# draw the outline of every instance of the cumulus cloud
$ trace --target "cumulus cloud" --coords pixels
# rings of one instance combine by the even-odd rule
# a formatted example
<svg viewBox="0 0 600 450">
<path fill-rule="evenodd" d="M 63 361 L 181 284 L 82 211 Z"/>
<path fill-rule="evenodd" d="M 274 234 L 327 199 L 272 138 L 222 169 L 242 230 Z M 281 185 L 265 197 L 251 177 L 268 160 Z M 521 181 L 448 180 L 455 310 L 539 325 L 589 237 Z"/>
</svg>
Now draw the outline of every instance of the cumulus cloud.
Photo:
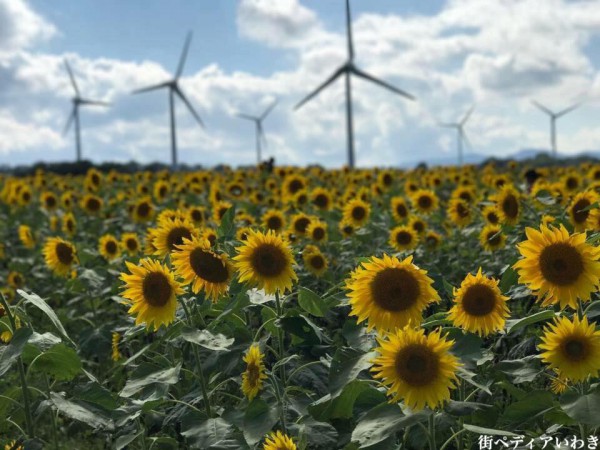
<svg viewBox="0 0 600 450">
<path fill-rule="evenodd" d="M 49 39 L 57 34 L 56 28 L 35 12 L 30 7 L 24 0 L 0 0 L 0 53 L 8 53 L 28 47 L 40 41 Z"/>
</svg>

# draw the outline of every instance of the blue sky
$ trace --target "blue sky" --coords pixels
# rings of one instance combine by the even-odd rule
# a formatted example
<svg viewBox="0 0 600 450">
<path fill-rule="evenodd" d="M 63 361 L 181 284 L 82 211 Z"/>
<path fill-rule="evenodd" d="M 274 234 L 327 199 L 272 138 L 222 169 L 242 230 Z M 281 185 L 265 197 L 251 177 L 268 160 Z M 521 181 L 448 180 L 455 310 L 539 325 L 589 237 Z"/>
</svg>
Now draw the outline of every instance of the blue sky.
<svg viewBox="0 0 600 450">
<path fill-rule="evenodd" d="M 111 109 L 93 108 L 81 109 L 84 156 L 97 162 L 111 160 L 170 161 L 166 91 L 131 97 L 130 90 L 164 80 L 174 71 L 187 30 L 195 32 L 181 86 L 208 126 L 201 131 L 179 103 L 177 119 L 181 161 L 211 165 L 220 163 L 249 164 L 255 161 L 253 126 L 234 117 L 236 111 L 256 114 L 277 97 L 280 103 L 265 123 L 269 144 L 265 156 L 274 155 L 279 163 L 337 166 L 345 163 L 345 137 L 342 81 L 296 113 L 292 106 L 327 77 L 345 59 L 343 0 L 176 0 L 172 1 L 0 0 L 0 81 L 5 87 L 0 96 L 0 165 L 73 159 L 73 134 L 62 135 L 72 93 L 61 60 L 68 58 L 85 95 L 113 102 Z M 505 157 L 524 148 L 548 147 L 548 120 L 529 103 L 533 97 L 557 110 L 585 98 L 584 106 L 559 121 L 559 150 L 566 155 L 599 148 L 600 132 L 596 119 L 600 110 L 600 0 L 457 0 L 417 2 L 405 0 L 352 0 L 353 24 L 358 66 L 418 97 L 415 104 L 359 80 L 353 82 L 358 166 L 405 165 L 423 159 L 427 161 L 448 160 L 455 156 L 455 138 L 451 131 L 438 128 L 437 121 L 453 121 L 475 103 L 476 109 L 466 128 L 475 153 Z"/>
</svg>

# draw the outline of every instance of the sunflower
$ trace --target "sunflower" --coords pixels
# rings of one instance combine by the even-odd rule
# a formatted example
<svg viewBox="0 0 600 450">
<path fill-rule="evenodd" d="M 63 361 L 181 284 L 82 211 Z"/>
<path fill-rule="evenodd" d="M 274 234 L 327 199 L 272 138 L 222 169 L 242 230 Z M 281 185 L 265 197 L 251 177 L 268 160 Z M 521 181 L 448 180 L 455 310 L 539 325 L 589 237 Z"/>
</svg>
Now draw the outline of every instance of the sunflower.
<svg viewBox="0 0 600 450">
<path fill-rule="evenodd" d="M 352 308 L 350 314 L 358 317 L 358 323 L 367 320 L 367 329 L 390 330 L 403 326 L 409 323 L 419 324 L 422 317 L 422 311 L 432 302 L 440 302 L 440 297 L 432 286 L 433 280 L 428 277 L 426 271 L 418 268 L 412 261 L 412 255 L 402 261 L 384 254 L 382 259 L 374 257 L 368 262 L 363 262 L 351 275 L 350 279 L 346 281 L 346 286 L 349 291 L 350 304 Z"/>
<path fill-rule="evenodd" d="M 551 391 L 556 394 L 563 394 L 569 387 L 569 379 L 562 376 L 558 369 L 554 369 L 555 376 L 551 379 Z"/>
<path fill-rule="evenodd" d="M 391 202 L 391 207 L 392 215 L 396 221 L 400 222 L 403 221 L 409 217 L 410 213 L 409 207 L 408 207 L 404 198 L 400 197 L 392 197 Z"/>
<path fill-rule="evenodd" d="M 303 260 L 305 268 L 314 275 L 318 277 L 322 276 L 327 270 L 328 266 L 328 262 L 324 255 L 321 252 L 319 248 L 313 245 L 307 245 L 304 249 L 302 253 Z"/>
<path fill-rule="evenodd" d="M 414 208 L 419 212 L 423 214 L 430 214 L 439 208 L 439 201 L 437 195 L 431 190 L 420 189 L 415 192 L 411 194 L 411 200 Z"/>
<path fill-rule="evenodd" d="M 43 208 L 48 211 L 50 212 L 56 210 L 58 206 L 58 200 L 56 196 L 53 192 L 47 191 L 41 194 L 40 198 L 40 202 Z"/>
<path fill-rule="evenodd" d="M 357 228 L 364 226 L 368 222 L 371 210 L 370 204 L 365 201 L 358 198 L 354 198 L 347 203 L 343 208 L 343 220 L 353 225 Z"/>
<path fill-rule="evenodd" d="M 121 337 L 119 333 L 117 332 L 113 332 L 112 335 L 111 345 L 112 349 L 111 357 L 114 362 L 118 361 L 122 356 L 119 349 L 119 344 Z"/>
<path fill-rule="evenodd" d="M 234 257 L 236 267 L 240 273 L 239 279 L 241 283 L 247 281 L 252 285 L 264 290 L 268 294 L 273 294 L 278 291 L 291 290 L 293 282 L 298 280 L 292 266 L 294 260 L 291 250 L 281 237 L 272 231 L 266 233 L 251 231 L 247 240 L 238 249 L 238 255 Z"/>
<path fill-rule="evenodd" d="M 211 228 L 206 228 L 201 232 L 200 237 L 209 241 L 212 247 L 213 246 L 214 247 L 216 243 L 218 237 L 216 231 Z"/>
<path fill-rule="evenodd" d="M 355 227 L 350 223 L 345 221 L 341 221 L 338 225 L 339 230 L 341 233 L 343 237 L 347 238 L 351 237 L 354 233 L 355 231 Z"/>
<path fill-rule="evenodd" d="M 24 450 L 24 448 L 21 444 L 14 440 L 12 440 L 12 441 L 5 445 L 5 450 Z"/>
<path fill-rule="evenodd" d="M 73 265 L 78 262 L 76 250 L 72 243 L 69 242 L 58 237 L 54 237 L 50 238 L 47 238 L 42 251 L 47 265 L 51 269 L 58 275 L 65 277 L 69 275 Z"/>
<path fill-rule="evenodd" d="M 540 355 L 543 362 L 549 364 L 551 368 L 560 370 L 560 375 L 574 381 L 584 381 L 588 376 L 597 377 L 600 370 L 600 331 L 596 331 L 595 323 L 589 324 L 587 318 L 579 319 L 576 315 L 572 320 L 563 316 L 545 328 L 542 343 L 538 347 L 544 352 Z"/>
<path fill-rule="evenodd" d="M 398 251 L 404 251 L 414 249 L 417 245 L 419 241 L 419 237 L 416 231 L 412 227 L 408 226 L 401 226 L 394 227 L 390 232 L 389 243 L 392 247 Z"/>
<path fill-rule="evenodd" d="M 429 250 L 433 250 L 437 249 L 440 245 L 442 240 L 442 236 L 438 233 L 434 231 L 428 231 L 425 236 L 423 240 L 426 249 Z"/>
<path fill-rule="evenodd" d="M 331 209 L 333 203 L 331 195 L 327 189 L 319 187 L 312 190 L 310 194 L 310 200 L 313 205 L 320 210 L 327 211 Z"/>
<path fill-rule="evenodd" d="M 8 274 L 7 278 L 7 282 L 9 286 L 15 289 L 18 289 L 24 286 L 25 282 L 25 280 L 22 274 L 18 272 L 14 271 L 12 271 Z"/>
<path fill-rule="evenodd" d="M 511 185 L 504 185 L 499 191 L 494 198 L 495 199 L 501 223 L 508 225 L 514 225 L 518 223 L 521 212 L 520 200 L 521 194 Z"/>
<path fill-rule="evenodd" d="M 584 231 L 589 228 L 593 228 L 589 222 L 590 222 L 591 211 L 598 208 L 593 208 L 592 206 L 599 201 L 599 196 L 593 191 L 584 191 L 586 192 L 581 192 L 576 195 L 568 206 L 568 211 L 571 222 L 573 224 L 575 231 Z"/>
<path fill-rule="evenodd" d="M 448 316 L 455 326 L 461 327 L 468 331 L 485 336 L 503 329 L 506 319 L 509 315 L 509 310 L 506 304 L 508 297 L 503 296 L 498 286 L 498 281 L 483 276 L 481 266 L 476 275 L 468 274 L 461 284 L 459 289 L 454 288 L 454 305 L 450 310 Z"/>
<path fill-rule="evenodd" d="M 443 338 L 439 329 L 426 335 L 423 330 L 416 330 L 407 326 L 389 334 L 384 338 L 377 338 L 380 347 L 374 349 L 381 355 L 373 360 L 374 366 L 370 369 L 374 373 L 373 378 L 378 379 L 387 387 L 387 395 L 395 402 L 403 400 L 406 405 L 414 410 L 420 410 L 427 406 L 433 409 L 442 405 L 445 401 L 450 399 L 450 390 L 456 388 L 457 378 L 456 372 L 460 365 L 459 360 L 449 352 L 454 342 Z"/>
<path fill-rule="evenodd" d="M 198 227 L 204 226 L 207 219 L 207 215 L 206 208 L 201 206 L 193 206 L 188 209 L 188 218 Z"/>
<path fill-rule="evenodd" d="M 271 209 L 262 214 L 261 220 L 263 227 L 267 230 L 272 230 L 278 233 L 282 231 L 285 227 L 286 222 L 284 214 L 280 211 L 275 209 Z"/>
<path fill-rule="evenodd" d="M 21 242 L 26 248 L 31 249 L 35 247 L 35 240 L 32 233 L 31 228 L 27 225 L 20 225 L 18 228 L 18 232 L 19 238 Z"/>
<path fill-rule="evenodd" d="M 132 302 L 128 313 L 132 315 L 137 314 L 135 321 L 136 326 L 144 322 L 149 329 L 153 324 L 155 332 L 163 324 L 168 325 L 174 320 L 177 306 L 177 295 L 181 295 L 184 291 L 181 285 L 175 278 L 174 274 L 165 266 L 156 261 L 149 258 L 143 258 L 138 266 L 126 261 L 126 265 L 131 274 L 122 273 L 120 279 L 126 283 L 122 296 Z"/>
<path fill-rule="evenodd" d="M 85 210 L 88 213 L 93 215 L 97 214 L 101 211 L 103 204 L 103 200 L 99 197 L 95 195 L 91 194 L 86 194 L 81 200 L 80 204 L 81 208 Z"/>
<path fill-rule="evenodd" d="M 300 236 L 304 236 L 309 225 L 311 221 L 311 217 L 304 213 L 299 213 L 292 216 L 291 221 L 291 228 L 294 234 Z"/>
<path fill-rule="evenodd" d="M 111 261 L 119 257 L 121 249 L 120 248 L 119 242 L 114 236 L 110 234 L 106 234 L 100 238 L 99 243 L 99 252 L 107 261 Z"/>
<path fill-rule="evenodd" d="M 62 220 L 61 221 L 62 223 L 61 228 L 64 233 L 69 236 L 73 236 L 76 230 L 76 220 L 74 216 L 70 211 L 62 216 Z"/>
<path fill-rule="evenodd" d="M 265 366 L 263 362 L 264 354 L 262 354 L 258 345 L 259 344 L 252 344 L 243 358 L 243 360 L 247 365 L 242 377 L 242 391 L 249 401 L 252 401 L 256 396 L 262 387 L 263 381 L 267 376 L 265 373 Z"/>
<path fill-rule="evenodd" d="M 412 216 L 408 222 L 408 226 L 414 230 L 418 235 L 422 235 L 426 232 L 427 228 L 427 223 L 421 218 L 416 216 Z"/>
<path fill-rule="evenodd" d="M 292 439 L 288 436 L 280 431 L 276 431 L 269 434 L 266 438 L 263 446 L 263 450 L 298 450 Z"/>
<path fill-rule="evenodd" d="M 311 221 L 306 230 L 306 235 L 315 242 L 320 243 L 327 241 L 328 237 L 327 228 L 327 223 L 319 220 Z"/>
<path fill-rule="evenodd" d="M 527 239 L 516 246 L 524 258 L 518 261 L 512 266 L 519 271 L 519 283 L 526 284 L 541 301 L 544 306 L 560 303 L 561 309 L 570 306 L 576 310 L 578 297 L 581 301 L 589 301 L 592 293 L 597 291 L 597 287 L 600 283 L 600 249 L 586 243 L 586 233 L 576 233 L 571 236 L 562 224 L 559 228 L 549 228 L 542 225 L 539 231 L 532 228 L 526 228 Z"/>
<path fill-rule="evenodd" d="M 231 202 L 223 201 L 219 201 L 212 204 L 212 219 L 216 224 L 220 224 L 225 214 L 232 206 Z"/>
<path fill-rule="evenodd" d="M 482 210 L 482 214 L 486 222 L 493 225 L 498 225 L 500 221 L 500 219 L 498 213 L 497 206 L 495 205 L 488 205 Z"/>
<path fill-rule="evenodd" d="M 459 227 L 462 228 L 470 224 L 473 218 L 472 210 L 470 204 L 463 200 L 459 198 L 454 198 L 449 201 L 447 210 L 447 214 L 451 221 Z"/>
<path fill-rule="evenodd" d="M 236 231 L 236 240 L 240 241 L 244 241 L 248 239 L 249 231 L 253 228 L 249 227 L 241 227 L 243 228 L 238 228 Z"/>
<path fill-rule="evenodd" d="M 192 291 L 196 294 L 203 290 L 207 297 L 214 302 L 227 292 L 233 273 L 233 268 L 228 259 L 226 254 L 219 254 L 211 250 L 211 243 L 207 240 L 194 237 L 192 240 L 184 238 L 182 245 L 177 245 L 177 251 L 172 254 L 172 264 L 176 273 L 182 280 L 183 285 L 192 284 Z"/>
<path fill-rule="evenodd" d="M 506 236 L 502 232 L 502 230 L 500 226 L 492 224 L 489 224 L 484 227 L 480 233 L 479 237 L 481 246 L 486 250 L 492 252 L 504 247 L 506 242 Z"/>
<path fill-rule="evenodd" d="M 165 200 L 170 191 L 170 188 L 169 183 L 163 180 L 160 180 L 155 183 L 154 184 L 153 188 L 153 192 L 155 199 L 159 202 L 161 202 Z"/>
<path fill-rule="evenodd" d="M 183 239 L 190 239 L 197 234 L 192 223 L 186 219 L 176 218 L 173 220 L 163 220 L 155 231 L 153 243 L 156 249 L 154 254 L 162 258 L 177 250 L 177 246 L 183 244 Z"/>
<path fill-rule="evenodd" d="M 121 247 L 131 256 L 135 256 L 140 250 L 140 243 L 138 238 L 135 233 L 128 232 L 123 234 L 121 238 Z"/>
<path fill-rule="evenodd" d="M 154 207 L 151 200 L 150 196 L 144 196 L 136 201 L 132 206 L 131 211 L 131 216 L 135 222 L 144 222 L 148 221 L 153 217 L 154 213 Z"/>
</svg>

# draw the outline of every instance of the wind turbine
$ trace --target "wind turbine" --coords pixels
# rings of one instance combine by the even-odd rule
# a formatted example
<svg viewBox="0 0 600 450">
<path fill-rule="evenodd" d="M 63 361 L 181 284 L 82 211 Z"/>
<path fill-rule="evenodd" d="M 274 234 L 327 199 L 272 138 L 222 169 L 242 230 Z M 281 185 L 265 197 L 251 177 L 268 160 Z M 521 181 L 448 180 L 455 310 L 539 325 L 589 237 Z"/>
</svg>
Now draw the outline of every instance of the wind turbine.
<svg viewBox="0 0 600 450">
<path fill-rule="evenodd" d="M 579 107 L 582 103 L 577 103 L 563 110 L 558 112 L 554 112 L 540 103 L 532 99 L 532 104 L 545 113 L 550 117 L 550 136 L 552 155 L 555 160 L 557 156 L 556 131 L 556 120 Z"/>
<path fill-rule="evenodd" d="M 459 167 L 463 165 L 463 142 L 470 146 L 470 143 L 468 139 L 464 130 L 464 126 L 470 117 L 474 109 L 473 105 L 466 113 L 461 121 L 454 123 L 440 123 L 439 125 L 443 127 L 449 128 L 453 128 L 457 130 L 457 143 L 458 163 Z"/>
<path fill-rule="evenodd" d="M 156 90 L 168 87 L 169 93 L 170 122 L 171 144 L 172 170 L 176 170 L 178 165 L 177 154 L 176 124 L 175 119 L 175 108 L 174 101 L 176 95 L 180 98 L 201 127 L 205 126 L 198 114 L 194 109 L 189 101 L 182 91 L 178 82 L 183 70 L 187 57 L 188 52 L 192 37 L 192 32 L 190 31 L 187 36 L 175 75 L 173 79 L 154 85 L 143 88 L 133 91 L 133 94 L 137 94 Z"/>
<path fill-rule="evenodd" d="M 347 37 L 348 59 L 334 73 L 312 92 L 296 105 L 294 109 L 296 110 L 316 96 L 323 90 L 341 76 L 345 76 L 346 115 L 347 137 L 348 165 L 350 169 L 354 168 L 355 160 L 353 126 L 353 116 L 351 84 L 351 75 L 355 75 L 389 90 L 411 100 L 416 100 L 412 95 L 370 75 L 356 67 L 354 63 L 354 51 L 350 7 L 350 1 L 346 0 L 346 21 Z"/>
<path fill-rule="evenodd" d="M 256 143 L 257 163 L 259 166 L 262 160 L 261 150 L 261 143 L 264 142 L 265 148 L 267 144 L 266 137 L 262 124 L 263 121 L 276 105 L 278 100 L 275 100 L 259 117 L 241 113 L 236 114 L 239 118 L 255 122 L 256 138 Z"/>
<path fill-rule="evenodd" d="M 72 70 L 67 60 L 65 58 L 64 63 L 76 96 L 72 97 L 72 109 L 62 134 L 65 136 L 74 121 L 75 131 L 76 157 L 77 162 L 81 161 L 82 152 L 81 149 L 81 134 L 79 110 L 80 106 L 109 106 L 110 104 L 106 102 L 99 101 L 82 98 Z"/>
</svg>

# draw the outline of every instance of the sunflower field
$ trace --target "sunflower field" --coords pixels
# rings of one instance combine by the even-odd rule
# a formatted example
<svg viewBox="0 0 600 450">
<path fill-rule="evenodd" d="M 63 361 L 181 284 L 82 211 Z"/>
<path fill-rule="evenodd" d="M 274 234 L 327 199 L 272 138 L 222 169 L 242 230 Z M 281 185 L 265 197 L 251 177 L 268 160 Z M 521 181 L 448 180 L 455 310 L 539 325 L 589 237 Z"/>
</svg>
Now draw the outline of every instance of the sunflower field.
<svg viewBox="0 0 600 450">
<path fill-rule="evenodd" d="M 539 167 L 512 162 L 478 167 L 334 170 L 289 167 L 123 173 L 89 170 L 85 176 L 62 176 L 38 170 L 33 176 L 0 176 L 0 449 L 137 449 L 392 450 L 396 449 L 597 448 L 600 423 L 600 335 L 596 323 L 600 318 L 600 194 L 600 165 L 585 163 Z"/>
</svg>

